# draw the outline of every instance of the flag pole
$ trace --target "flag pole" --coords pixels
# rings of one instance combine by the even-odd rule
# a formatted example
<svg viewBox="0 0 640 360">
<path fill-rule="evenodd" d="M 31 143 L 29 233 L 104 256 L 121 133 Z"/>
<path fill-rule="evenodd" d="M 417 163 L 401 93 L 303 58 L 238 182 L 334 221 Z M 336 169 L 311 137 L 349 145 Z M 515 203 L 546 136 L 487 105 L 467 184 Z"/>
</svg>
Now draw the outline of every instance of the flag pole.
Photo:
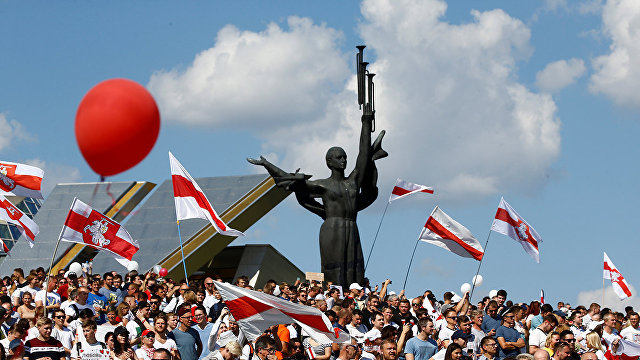
<svg viewBox="0 0 640 360">
<path fill-rule="evenodd" d="M 183 245 L 181 237 L 179 222 L 179 220 L 176 221 L 177 224 L 178 232 L 180 243 L 181 252 L 182 256 L 182 260 L 185 274 L 185 280 L 188 287 L 189 285 L 187 272 L 185 258 L 184 254 Z"/>
<path fill-rule="evenodd" d="M 606 307 L 605 306 L 604 302 L 605 296 L 605 280 L 603 276 L 602 285 L 602 308 Z"/>
<path fill-rule="evenodd" d="M 384 210 L 378 227 L 369 253 L 368 256 L 365 266 L 365 272 L 372 254 L 373 249 L 375 245 L 378 235 L 379 232 L 388 207 L 390 202 L 387 202 L 387 203 Z"/>
<path fill-rule="evenodd" d="M 491 230 L 490 230 L 487 238 L 485 243 L 484 252 L 482 257 L 479 263 L 475 277 L 472 280 L 472 287 L 471 292 L 469 297 L 469 301 L 471 304 L 472 297 L 475 287 L 477 279 L 481 266 L 483 260 L 486 253 L 487 248 L 489 239 L 491 234 Z"/>
<path fill-rule="evenodd" d="M 48 282 L 51 281 L 51 273 L 53 269 L 53 264 L 62 236 L 65 226 L 66 225 L 69 218 L 71 212 L 78 197 L 74 197 L 74 199 L 71 205 L 71 207 L 68 214 L 62 227 L 51 259 L 50 266 L 48 273 L 47 282 L 47 286 L 48 288 Z M 45 299 L 44 312 L 44 316 L 47 317 L 47 289 L 46 287 L 45 290 Z"/>
<path fill-rule="evenodd" d="M 402 289 L 405 289 L 408 277 L 412 263 L 417 247 L 418 244 L 420 240 L 420 238 L 418 238 L 415 245 L 412 256 L 411 257 L 410 262 L 408 266 L 407 271 Z"/>
</svg>

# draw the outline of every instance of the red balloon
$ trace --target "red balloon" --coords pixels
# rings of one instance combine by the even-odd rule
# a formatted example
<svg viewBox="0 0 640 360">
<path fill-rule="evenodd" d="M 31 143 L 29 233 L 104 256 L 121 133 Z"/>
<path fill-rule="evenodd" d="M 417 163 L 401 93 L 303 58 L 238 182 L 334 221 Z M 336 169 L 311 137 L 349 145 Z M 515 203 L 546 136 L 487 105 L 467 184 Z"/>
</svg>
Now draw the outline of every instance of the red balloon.
<svg viewBox="0 0 640 360">
<path fill-rule="evenodd" d="M 169 271 L 165 268 L 163 268 L 159 271 L 159 275 L 162 277 L 163 277 L 167 276 L 168 272 Z"/>
<path fill-rule="evenodd" d="M 111 176 L 130 169 L 146 157 L 153 147 L 157 139 L 160 128 L 160 118 L 158 108 L 151 94 L 141 85 L 133 81 L 125 79 L 111 79 L 102 82 L 93 87 L 83 98 L 77 110 L 75 125 L 75 132 L 78 145 L 83 156 L 91 168 L 97 173 L 103 176 Z"/>
</svg>

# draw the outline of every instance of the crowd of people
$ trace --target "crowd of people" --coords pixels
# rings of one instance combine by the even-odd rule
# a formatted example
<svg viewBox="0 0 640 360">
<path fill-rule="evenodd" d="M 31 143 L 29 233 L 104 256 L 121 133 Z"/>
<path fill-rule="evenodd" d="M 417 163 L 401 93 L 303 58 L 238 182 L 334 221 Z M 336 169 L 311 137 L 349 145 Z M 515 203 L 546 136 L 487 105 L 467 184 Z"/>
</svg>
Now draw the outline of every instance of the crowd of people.
<svg viewBox="0 0 640 360">
<path fill-rule="evenodd" d="M 640 316 L 629 307 L 621 314 L 594 303 L 587 307 L 558 303 L 556 307 L 538 302 L 516 303 L 508 299 L 506 290 L 500 290 L 494 298 L 486 297 L 476 303 L 470 303 L 468 292 L 461 297 L 448 291 L 439 300 L 431 290 L 412 298 L 388 291 L 389 279 L 378 286 L 353 283 L 343 290 L 329 283 L 295 281 L 290 283 L 269 280 L 262 288 L 252 289 L 246 276 L 239 277 L 233 285 L 263 292 L 291 302 L 314 307 L 325 314 L 336 330 L 350 336 L 340 343 L 311 337 L 295 323 L 272 325 L 253 341 L 247 339 L 213 283 L 222 279 L 214 275 L 179 283 L 152 273 L 140 274 L 131 271 L 124 277 L 116 272 L 92 275 L 89 268 L 80 275 L 62 271 L 50 278 L 42 267 L 26 274 L 19 268 L 0 282 L 0 359 L 74 359 L 150 360 L 155 359 L 198 360 L 450 360 L 616 360 L 624 357 L 623 348 L 640 344 Z"/>
</svg>

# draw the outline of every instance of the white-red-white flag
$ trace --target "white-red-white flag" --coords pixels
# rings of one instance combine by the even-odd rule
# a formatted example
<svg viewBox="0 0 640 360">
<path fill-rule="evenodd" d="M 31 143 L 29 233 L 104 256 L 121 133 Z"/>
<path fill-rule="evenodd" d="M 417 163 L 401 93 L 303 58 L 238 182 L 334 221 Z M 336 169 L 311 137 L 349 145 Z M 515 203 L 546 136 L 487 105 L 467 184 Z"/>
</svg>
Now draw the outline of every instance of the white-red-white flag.
<svg viewBox="0 0 640 360">
<path fill-rule="evenodd" d="M 521 244 L 525 251 L 539 264 L 539 243 L 542 242 L 541 236 L 503 199 L 502 197 L 491 228 L 491 230 L 510 237 Z"/>
<path fill-rule="evenodd" d="M 211 204 L 197 183 L 175 157 L 169 152 L 170 163 L 174 193 L 177 220 L 197 218 L 208 220 L 217 231 L 221 234 L 229 236 L 245 236 L 242 232 L 231 228 L 226 225 L 214 210 Z"/>
<path fill-rule="evenodd" d="M 610 279 L 615 293 L 620 297 L 621 301 L 622 300 L 628 297 L 633 296 L 629 289 L 627 282 L 622 275 L 611 261 L 605 251 L 604 256 L 604 268 L 603 275 L 604 279 Z"/>
<path fill-rule="evenodd" d="M 59 240 L 77 243 L 92 247 L 99 250 L 106 250 L 116 257 L 116 260 L 123 258 L 130 261 L 132 257 L 139 249 L 139 245 L 128 232 L 128 231 L 117 222 L 95 210 L 83 202 L 75 198 L 64 225 Z"/>
<path fill-rule="evenodd" d="M 30 246 L 33 247 L 35 238 L 39 232 L 39 226 L 31 219 L 2 195 L 0 195 L 0 219 L 12 224 L 16 225 L 25 236 Z"/>
<path fill-rule="evenodd" d="M 545 304 L 544 297 L 544 291 L 545 290 L 541 289 L 540 299 L 540 303 L 543 304 Z"/>
<path fill-rule="evenodd" d="M 421 232 L 419 239 L 428 243 L 433 244 L 463 257 L 473 258 L 479 261 L 483 258 L 484 251 L 481 245 L 467 228 L 453 219 L 436 206 L 427 221 Z"/>
<path fill-rule="evenodd" d="M 295 321 L 308 334 L 317 341 L 343 342 L 351 340 L 348 334 L 333 327 L 328 318 L 319 310 L 313 307 L 291 302 L 272 295 L 239 287 L 226 283 L 214 281 L 215 285 L 240 328 L 248 340 L 253 341 L 263 333 L 269 327 L 278 324 L 289 324 Z"/>
<path fill-rule="evenodd" d="M 20 196 L 43 199 L 43 196 L 41 192 L 41 185 L 44 174 L 43 170 L 37 167 L 29 165 L 17 163 L 0 161 L 0 194 L 11 196 Z"/>
<path fill-rule="evenodd" d="M 421 192 L 426 193 L 433 194 L 434 192 L 433 188 L 422 185 L 411 183 L 398 178 L 390 196 L 389 202 L 409 195 L 415 193 Z"/>
</svg>

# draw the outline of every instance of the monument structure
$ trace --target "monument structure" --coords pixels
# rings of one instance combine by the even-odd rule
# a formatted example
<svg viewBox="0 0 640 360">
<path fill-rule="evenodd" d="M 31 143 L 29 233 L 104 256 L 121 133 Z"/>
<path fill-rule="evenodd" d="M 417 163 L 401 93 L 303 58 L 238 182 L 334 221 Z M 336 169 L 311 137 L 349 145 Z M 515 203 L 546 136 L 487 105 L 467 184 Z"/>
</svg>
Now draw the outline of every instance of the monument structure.
<svg viewBox="0 0 640 360">
<path fill-rule="evenodd" d="M 355 282 L 364 284 L 364 260 L 356 221 L 357 213 L 372 204 L 378 196 L 377 180 L 378 176 L 375 161 L 389 155 L 380 146 L 385 133 L 383 129 L 372 144 L 371 135 L 375 128 L 374 75 L 367 70 L 368 63 L 363 61 L 363 51 L 366 46 L 358 46 L 358 52 L 356 56 L 358 91 L 358 102 L 362 109 L 359 149 L 354 170 L 346 177 L 347 154 L 341 147 L 331 147 L 326 154 L 326 163 L 332 173 L 327 179 L 311 180 L 311 176 L 298 172 L 288 173 L 268 161 L 262 156 L 258 159 L 247 158 L 250 163 L 263 166 L 274 179 L 277 186 L 294 192 L 297 200 L 304 208 L 321 217 L 324 221 L 320 229 L 319 240 L 321 260 L 321 268 L 326 280 L 346 287 Z"/>
</svg>

